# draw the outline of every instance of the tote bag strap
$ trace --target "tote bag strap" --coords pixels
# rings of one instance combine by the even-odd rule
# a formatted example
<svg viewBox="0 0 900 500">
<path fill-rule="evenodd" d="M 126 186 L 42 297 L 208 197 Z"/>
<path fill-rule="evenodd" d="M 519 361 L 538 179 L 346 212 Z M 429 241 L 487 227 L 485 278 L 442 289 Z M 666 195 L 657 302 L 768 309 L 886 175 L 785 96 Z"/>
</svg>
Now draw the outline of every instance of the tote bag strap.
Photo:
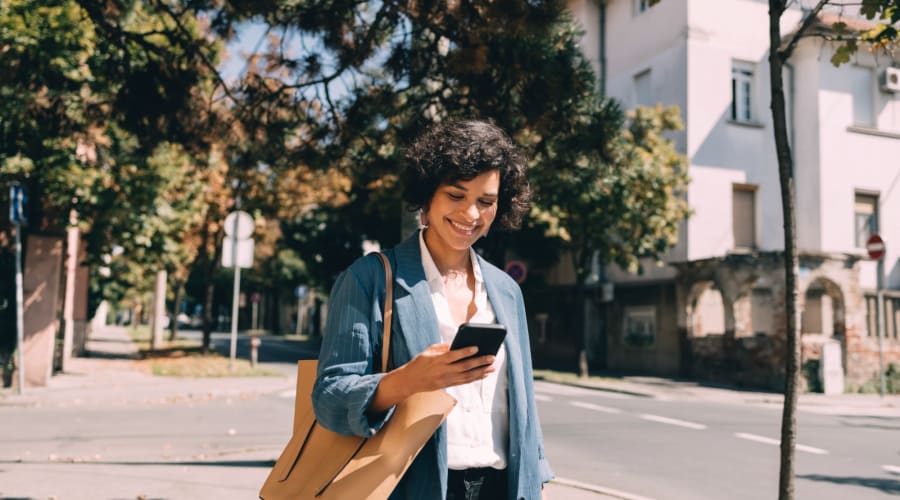
<svg viewBox="0 0 900 500">
<path fill-rule="evenodd" d="M 391 265 L 386 255 L 380 252 L 375 253 L 383 265 L 385 272 L 385 301 L 383 315 L 383 325 L 382 348 L 381 364 L 379 372 L 385 372 L 389 370 L 390 364 L 390 342 L 391 338 L 393 290 L 393 282 Z"/>
</svg>

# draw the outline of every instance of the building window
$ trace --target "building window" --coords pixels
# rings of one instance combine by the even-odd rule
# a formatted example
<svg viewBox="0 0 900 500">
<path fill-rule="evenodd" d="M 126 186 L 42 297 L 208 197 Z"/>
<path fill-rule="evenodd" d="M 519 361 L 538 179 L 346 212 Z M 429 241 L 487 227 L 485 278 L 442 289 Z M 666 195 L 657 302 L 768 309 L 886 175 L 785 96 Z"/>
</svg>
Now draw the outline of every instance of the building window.
<svg viewBox="0 0 900 500">
<path fill-rule="evenodd" d="M 852 125 L 871 127 L 875 127 L 874 110 L 874 101 L 875 93 L 874 74 L 872 69 L 858 66 L 852 66 L 848 68 L 848 73 L 852 86 L 853 120 Z"/>
<path fill-rule="evenodd" d="M 733 226 L 734 248 L 756 248 L 756 211 L 755 207 L 756 185 L 736 184 L 733 187 Z"/>
<path fill-rule="evenodd" d="M 753 105 L 753 96 L 754 64 L 737 61 L 733 63 L 732 72 L 732 93 L 731 120 L 742 122 L 750 122 L 754 120 Z"/>
<path fill-rule="evenodd" d="M 878 233 L 878 196 L 872 194 L 856 193 L 855 198 L 854 214 L 855 224 L 855 246 L 858 248 L 864 248 L 870 236 Z"/>
<path fill-rule="evenodd" d="M 655 344 L 656 338 L 656 306 L 640 306 L 638 307 L 626 307 L 624 316 L 623 327 L 623 344 L 628 347 L 635 347 L 642 348 L 651 347 Z"/>
<path fill-rule="evenodd" d="M 651 88 L 651 70 L 647 69 L 634 76 L 634 83 L 636 103 L 637 106 L 651 106 L 653 103 Z"/>
</svg>

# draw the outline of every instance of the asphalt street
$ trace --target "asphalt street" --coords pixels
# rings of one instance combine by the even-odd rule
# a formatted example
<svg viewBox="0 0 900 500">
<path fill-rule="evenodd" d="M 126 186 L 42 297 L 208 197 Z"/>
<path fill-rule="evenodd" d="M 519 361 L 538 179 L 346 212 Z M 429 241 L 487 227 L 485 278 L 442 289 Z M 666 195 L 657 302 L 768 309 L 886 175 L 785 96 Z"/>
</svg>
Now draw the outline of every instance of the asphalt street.
<svg viewBox="0 0 900 500">
<path fill-rule="evenodd" d="M 548 456 L 559 475 L 617 490 L 633 497 L 680 500 L 717 499 L 747 500 L 777 498 L 781 406 L 719 403 L 703 401 L 668 401 L 537 382 L 536 389 Z M 896 498 L 900 492 L 900 419 L 895 417 L 852 415 L 826 415 L 800 412 L 798 416 L 798 437 L 796 478 L 797 498 L 831 500 Z"/>
</svg>

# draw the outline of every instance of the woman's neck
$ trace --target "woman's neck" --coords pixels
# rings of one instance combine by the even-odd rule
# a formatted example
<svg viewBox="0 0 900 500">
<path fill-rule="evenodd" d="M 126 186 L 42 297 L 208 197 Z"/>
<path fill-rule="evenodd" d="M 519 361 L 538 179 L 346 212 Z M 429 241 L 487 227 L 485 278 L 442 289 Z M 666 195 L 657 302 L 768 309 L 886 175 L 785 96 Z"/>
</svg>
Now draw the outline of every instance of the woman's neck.
<svg viewBox="0 0 900 500">
<path fill-rule="evenodd" d="M 443 276 L 454 275 L 467 275 L 471 266 L 470 249 L 459 250 L 449 247 L 436 240 L 436 236 L 426 229 L 424 235 L 424 240 L 427 248 L 438 270 Z"/>
</svg>

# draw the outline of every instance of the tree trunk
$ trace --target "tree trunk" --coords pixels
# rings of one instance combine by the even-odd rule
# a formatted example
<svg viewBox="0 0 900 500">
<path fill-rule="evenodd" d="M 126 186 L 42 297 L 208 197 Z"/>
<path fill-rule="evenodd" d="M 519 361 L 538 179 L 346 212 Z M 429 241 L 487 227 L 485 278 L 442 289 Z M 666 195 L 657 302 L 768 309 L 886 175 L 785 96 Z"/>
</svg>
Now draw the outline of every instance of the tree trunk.
<svg viewBox="0 0 900 500">
<path fill-rule="evenodd" d="M 786 314 L 785 392 L 782 418 L 779 487 L 779 500 L 794 499 L 794 462 L 796 439 L 796 412 L 800 357 L 800 351 L 798 326 L 797 281 L 799 270 L 796 235 L 796 216 L 794 202 L 795 191 L 791 151 L 788 140 L 783 79 L 783 65 L 789 54 L 782 53 L 780 49 L 782 42 L 779 23 L 786 6 L 784 0 L 769 0 L 769 29 L 770 41 L 769 62 L 771 93 L 771 107 L 781 190 L 784 225 L 785 306 Z"/>
</svg>

